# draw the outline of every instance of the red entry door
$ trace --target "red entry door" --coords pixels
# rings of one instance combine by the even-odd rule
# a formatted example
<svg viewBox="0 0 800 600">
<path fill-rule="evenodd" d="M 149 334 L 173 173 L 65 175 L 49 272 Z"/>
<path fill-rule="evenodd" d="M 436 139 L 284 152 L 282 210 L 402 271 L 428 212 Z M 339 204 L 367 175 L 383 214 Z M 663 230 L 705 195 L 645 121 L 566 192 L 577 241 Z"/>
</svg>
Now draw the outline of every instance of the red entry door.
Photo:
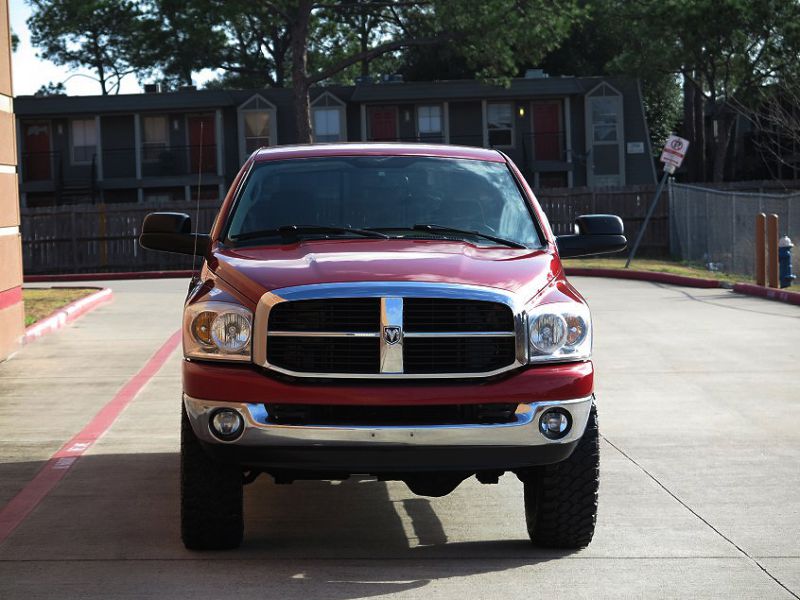
<svg viewBox="0 0 800 600">
<path fill-rule="evenodd" d="M 389 107 L 383 108 L 373 107 L 369 109 L 369 115 L 370 139 L 373 141 L 395 141 L 397 138 L 397 129 L 398 125 L 397 118 L 397 111 L 395 107 Z"/>
<path fill-rule="evenodd" d="M 51 164 L 50 127 L 48 122 L 33 122 L 25 124 L 24 129 L 25 143 L 23 165 L 25 179 L 31 181 L 51 180 Z"/>
<path fill-rule="evenodd" d="M 211 173 L 216 172 L 216 159 L 217 153 L 215 139 L 215 119 L 213 115 L 188 116 L 189 150 L 189 171 L 196 174 L 200 166 L 203 173 Z"/>
<path fill-rule="evenodd" d="M 560 102 L 534 102 L 532 111 L 533 117 L 534 156 L 536 161 L 566 161 L 562 151 L 561 108 Z"/>
</svg>

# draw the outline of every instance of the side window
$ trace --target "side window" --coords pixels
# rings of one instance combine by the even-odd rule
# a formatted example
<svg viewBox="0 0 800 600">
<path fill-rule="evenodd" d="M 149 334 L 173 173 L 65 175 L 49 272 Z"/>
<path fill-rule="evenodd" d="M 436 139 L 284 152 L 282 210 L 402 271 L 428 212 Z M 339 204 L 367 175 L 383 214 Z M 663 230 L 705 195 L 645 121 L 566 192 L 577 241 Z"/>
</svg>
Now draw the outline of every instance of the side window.
<svg viewBox="0 0 800 600">
<path fill-rule="evenodd" d="M 273 146 L 278 143 L 278 138 L 276 118 L 277 108 L 259 94 L 255 94 L 237 109 L 238 131 L 238 144 L 240 161 L 244 162 L 249 155 L 260 147 Z"/>
<path fill-rule="evenodd" d="M 263 110 L 248 110 L 243 112 L 245 149 L 248 154 L 263 146 L 271 146 L 269 134 L 270 130 L 270 115 L 269 111 Z"/>
<path fill-rule="evenodd" d="M 593 142 L 617 142 L 617 125 L 618 121 L 617 100 L 615 97 L 597 97 L 591 99 L 591 111 L 593 131 Z"/>
<path fill-rule="evenodd" d="M 168 121 L 166 116 L 146 116 L 142 118 L 142 140 L 143 160 L 150 162 L 158 161 L 163 152 L 168 149 Z"/>
<path fill-rule="evenodd" d="M 440 135 L 442 132 L 442 107 L 438 105 L 431 105 L 427 106 L 418 106 L 418 131 L 420 135 Z"/>
<path fill-rule="evenodd" d="M 335 142 L 342 140 L 341 129 L 340 108 L 315 108 L 313 110 L 313 121 L 314 139 L 318 142 Z"/>
<path fill-rule="evenodd" d="M 494 147 L 513 146 L 514 132 L 514 125 L 512 103 L 491 103 L 487 105 L 487 117 L 488 139 L 489 146 Z"/>
<path fill-rule="evenodd" d="M 97 141 L 96 122 L 94 118 L 88 119 L 73 119 L 71 122 L 71 140 L 72 160 L 73 164 L 83 164 L 90 163 L 97 151 Z"/>
</svg>

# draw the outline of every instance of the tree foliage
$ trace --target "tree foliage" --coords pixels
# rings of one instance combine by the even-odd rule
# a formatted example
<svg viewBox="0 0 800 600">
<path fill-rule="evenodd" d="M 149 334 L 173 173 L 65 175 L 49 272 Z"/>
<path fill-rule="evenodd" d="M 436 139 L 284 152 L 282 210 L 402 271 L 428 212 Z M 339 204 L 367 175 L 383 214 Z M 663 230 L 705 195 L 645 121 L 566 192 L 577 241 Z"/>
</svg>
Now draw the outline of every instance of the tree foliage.
<svg viewBox="0 0 800 600">
<path fill-rule="evenodd" d="M 151 73 L 154 66 L 158 67 L 163 81 L 168 87 L 193 84 L 192 74 L 214 64 L 215 58 L 225 45 L 224 34 L 218 28 L 218 14 L 214 5 L 208 0 L 186 2 L 182 0 L 142 0 L 139 4 L 140 15 L 136 24 L 135 36 L 129 40 L 128 50 L 133 56 L 132 61 L 141 74 Z"/>
<path fill-rule="evenodd" d="M 691 159 L 702 179 L 707 148 L 714 178 L 721 180 L 736 115 L 749 114 L 765 102 L 764 92 L 797 80 L 800 45 L 800 2 L 796 0 L 377 0 L 71 0 L 28 0 L 34 10 L 29 22 L 33 43 L 44 57 L 71 68 L 88 67 L 96 73 L 103 94 L 117 92 L 120 80 L 133 71 L 141 78 L 156 74 L 172 86 L 191 84 L 193 75 L 204 69 L 217 70 L 219 77 L 210 87 L 293 87 L 296 115 L 296 134 L 300 141 L 310 140 L 309 87 L 321 83 L 352 83 L 360 76 L 401 72 L 411 81 L 473 77 L 503 85 L 527 67 L 540 66 L 553 75 L 624 75 L 641 79 L 646 113 L 655 147 L 682 121 L 682 132 L 693 140 Z M 707 114 L 714 124 L 708 144 L 705 140 Z"/>
<path fill-rule="evenodd" d="M 612 61 L 618 69 L 635 74 L 647 72 L 680 76 L 687 83 L 684 87 L 686 99 L 697 97 L 701 103 L 690 102 L 698 126 L 691 129 L 701 144 L 694 143 L 692 153 L 703 152 L 704 115 L 709 112 L 713 126 L 709 143 L 712 176 L 715 181 L 722 180 L 736 115 L 753 111 L 762 88 L 783 77 L 797 64 L 800 48 L 800 4 L 795 0 L 641 0 L 636 2 L 609 0 L 611 11 L 630 28 L 623 51 Z M 683 125 L 688 126 L 688 106 Z"/>
<path fill-rule="evenodd" d="M 139 9 L 131 0 L 28 0 L 33 10 L 27 22 L 31 32 L 31 43 L 41 50 L 41 56 L 57 64 L 73 68 L 87 67 L 94 70 L 103 95 L 118 92 L 122 78 L 135 71 L 132 53 L 133 43 L 138 31 Z"/>
</svg>

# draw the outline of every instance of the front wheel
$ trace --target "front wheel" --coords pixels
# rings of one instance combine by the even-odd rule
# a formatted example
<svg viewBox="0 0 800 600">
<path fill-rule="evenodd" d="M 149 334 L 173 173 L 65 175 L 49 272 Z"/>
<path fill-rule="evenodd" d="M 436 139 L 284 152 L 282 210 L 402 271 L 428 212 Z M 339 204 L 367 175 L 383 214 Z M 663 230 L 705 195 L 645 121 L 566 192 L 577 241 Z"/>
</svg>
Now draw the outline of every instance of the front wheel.
<svg viewBox="0 0 800 600">
<path fill-rule="evenodd" d="M 561 462 L 543 467 L 523 478 L 525 510 L 528 533 L 533 544 L 540 547 L 570 549 L 578 549 L 587 546 L 592 540 L 596 524 L 599 474 L 599 438 L 596 407 L 592 405 L 584 434 L 570 457 Z"/>
<path fill-rule="evenodd" d="M 206 454 L 192 429 L 186 410 L 183 406 L 181 429 L 181 523 L 182 540 L 186 548 L 192 550 L 215 550 L 232 549 L 240 546 L 243 536 L 243 473 L 238 466 L 219 463 Z"/>
</svg>

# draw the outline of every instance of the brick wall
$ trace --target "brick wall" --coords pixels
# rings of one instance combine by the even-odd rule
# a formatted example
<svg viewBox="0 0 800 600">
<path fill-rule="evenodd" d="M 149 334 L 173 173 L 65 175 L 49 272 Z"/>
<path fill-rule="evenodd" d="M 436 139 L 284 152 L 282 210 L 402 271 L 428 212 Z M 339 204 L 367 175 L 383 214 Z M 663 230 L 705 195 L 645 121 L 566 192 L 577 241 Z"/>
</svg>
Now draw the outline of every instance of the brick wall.
<svg viewBox="0 0 800 600">
<path fill-rule="evenodd" d="M 19 227 L 19 209 L 16 167 L 17 162 L 16 149 L 16 138 L 13 113 L 11 73 L 11 56 L 8 0 L 0 0 L 0 360 L 5 358 L 16 349 L 23 332 L 24 314 L 21 294 L 22 276 L 22 266 Z"/>
</svg>

